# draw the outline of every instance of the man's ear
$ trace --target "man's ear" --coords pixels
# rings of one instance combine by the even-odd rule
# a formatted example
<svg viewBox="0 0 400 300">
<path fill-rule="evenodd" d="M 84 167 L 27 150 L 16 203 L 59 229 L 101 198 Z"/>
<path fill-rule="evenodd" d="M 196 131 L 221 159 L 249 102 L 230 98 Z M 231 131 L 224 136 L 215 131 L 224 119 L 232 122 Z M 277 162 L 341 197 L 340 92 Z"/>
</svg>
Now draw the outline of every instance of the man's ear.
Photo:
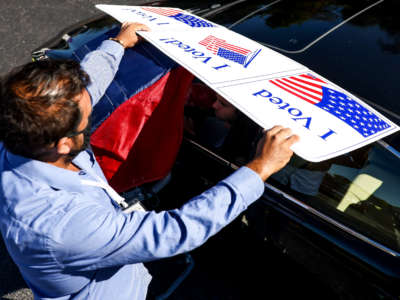
<svg viewBox="0 0 400 300">
<path fill-rule="evenodd" d="M 73 144 L 72 139 L 68 137 L 64 137 L 60 139 L 57 144 L 56 147 L 58 154 L 64 155 L 69 154 L 72 148 Z"/>
</svg>

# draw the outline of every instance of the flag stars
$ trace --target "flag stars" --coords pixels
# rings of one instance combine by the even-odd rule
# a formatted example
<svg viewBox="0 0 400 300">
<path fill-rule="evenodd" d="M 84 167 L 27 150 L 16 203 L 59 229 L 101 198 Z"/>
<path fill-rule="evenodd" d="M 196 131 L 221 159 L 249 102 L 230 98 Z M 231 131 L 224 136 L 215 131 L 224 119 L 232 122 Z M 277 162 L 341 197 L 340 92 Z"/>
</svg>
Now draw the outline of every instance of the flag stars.
<svg viewBox="0 0 400 300">
<path fill-rule="evenodd" d="M 366 137 L 370 136 L 379 132 L 385 128 L 391 127 L 380 119 L 376 114 L 372 112 L 366 107 L 364 107 L 362 103 L 358 103 L 357 100 L 353 99 L 345 93 L 332 89 L 325 85 L 320 85 L 323 95 L 319 102 L 315 103 L 315 106 L 320 108 L 331 114 L 332 117 L 335 117 L 345 123 L 348 127 L 358 132 L 361 136 Z"/>
</svg>

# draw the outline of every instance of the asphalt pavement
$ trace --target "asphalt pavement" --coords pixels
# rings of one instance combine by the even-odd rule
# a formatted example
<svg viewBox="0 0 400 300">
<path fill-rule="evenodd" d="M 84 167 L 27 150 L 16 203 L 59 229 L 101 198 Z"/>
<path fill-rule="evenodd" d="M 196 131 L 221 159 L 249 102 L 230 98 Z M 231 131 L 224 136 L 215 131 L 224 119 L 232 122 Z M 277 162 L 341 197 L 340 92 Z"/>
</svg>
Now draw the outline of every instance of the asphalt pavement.
<svg viewBox="0 0 400 300">
<path fill-rule="evenodd" d="M 0 32 L 1 36 L 0 49 L 0 54 L 2 59 L 0 67 L 0 74 L 4 74 L 16 66 L 30 61 L 30 51 L 44 43 L 50 38 L 55 36 L 65 28 L 73 24 L 101 13 L 95 8 L 95 4 L 110 4 L 133 5 L 139 1 L 119 0 L 115 1 L 107 0 L 98 1 L 94 0 L 18 0 L 8 1 L 4 0 L 0 2 Z"/>
</svg>

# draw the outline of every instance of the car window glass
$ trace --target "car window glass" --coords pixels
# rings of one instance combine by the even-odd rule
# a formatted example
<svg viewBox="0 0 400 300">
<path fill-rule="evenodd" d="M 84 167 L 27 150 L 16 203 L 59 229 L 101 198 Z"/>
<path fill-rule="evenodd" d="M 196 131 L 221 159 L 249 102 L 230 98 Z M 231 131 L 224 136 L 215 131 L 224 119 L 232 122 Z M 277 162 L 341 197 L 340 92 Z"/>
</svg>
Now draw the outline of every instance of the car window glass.
<svg viewBox="0 0 400 300">
<path fill-rule="evenodd" d="M 269 183 L 308 205 L 357 232 L 396 251 L 400 251 L 400 191 L 400 156 L 396 156 L 397 151 L 384 143 L 375 143 L 344 155 L 319 163 L 312 163 L 294 155 L 288 165 L 269 179 Z M 262 136 L 262 129 L 225 100 L 202 83 L 196 82 L 192 86 L 185 108 L 185 128 L 186 136 L 233 164 L 240 166 L 251 160 L 254 154 L 258 139 Z M 399 140 L 400 133 L 390 137 L 391 141 Z"/>
<path fill-rule="evenodd" d="M 188 136 L 210 150 L 220 155 L 225 159 L 237 165 L 241 165 L 249 161 L 252 157 L 255 145 L 262 130 L 260 127 L 226 100 L 202 83 L 196 81 L 192 86 L 185 108 L 185 131 Z"/>
<path fill-rule="evenodd" d="M 330 0 L 319 1 L 311 0 L 303 0 L 301 1 L 268 1 L 244 2 L 235 6 L 228 11 L 217 15 L 208 17 L 211 20 L 228 27 L 232 26 L 232 30 L 236 31 L 254 40 L 272 45 L 278 48 L 290 51 L 300 50 L 339 24 L 346 19 L 352 16 L 376 1 L 352 1 L 350 5 L 348 1 Z"/>
<path fill-rule="evenodd" d="M 304 202 L 354 230 L 396 251 L 400 251 L 400 218 L 400 201 L 398 196 L 400 192 L 400 176 L 398 171 L 400 167 L 400 158 L 378 143 L 374 143 L 361 149 L 321 163 L 308 163 L 295 155 L 291 161 L 286 167 L 272 177 L 269 181 L 297 199 Z"/>
</svg>

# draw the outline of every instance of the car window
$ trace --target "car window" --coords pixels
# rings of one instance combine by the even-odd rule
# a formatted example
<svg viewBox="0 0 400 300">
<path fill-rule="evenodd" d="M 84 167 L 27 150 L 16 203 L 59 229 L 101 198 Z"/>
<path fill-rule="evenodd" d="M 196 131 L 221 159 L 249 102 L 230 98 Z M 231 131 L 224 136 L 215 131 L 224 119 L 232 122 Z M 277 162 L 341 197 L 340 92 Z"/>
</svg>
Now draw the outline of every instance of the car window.
<svg viewBox="0 0 400 300">
<path fill-rule="evenodd" d="M 400 192 L 400 172 L 400 157 L 381 144 L 375 143 L 334 159 L 319 163 L 309 163 L 295 156 L 287 166 L 271 178 L 269 182 L 284 190 L 289 194 L 358 232 L 396 251 L 400 251 L 400 218 L 400 202 L 398 196 Z"/>
<path fill-rule="evenodd" d="M 187 136 L 227 160 L 237 165 L 241 165 L 249 161 L 253 155 L 256 143 L 262 131 L 260 127 L 226 100 L 218 95 L 204 84 L 200 82 L 195 82 L 192 86 L 185 108 L 185 131 Z"/>
<path fill-rule="evenodd" d="M 319 163 L 312 163 L 294 155 L 289 164 L 279 172 L 273 175 L 268 182 L 288 194 L 357 232 L 396 251 L 400 251 L 400 183 L 400 158 L 399 153 L 385 143 L 380 142 L 372 144 L 344 155 Z M 185 109 L 185 126 L 186 136 L 235 165 L 241 166 L 251 160 L 254 154 L 258 139 L 261 137 L 262 129 L 225 100 L 202 83 L 193 83 Z M 391 141 L 400 139 L 400 133 L 391 137 Z"/>
<path fill-rule="evenodd" d="M 208 17 L 211 20 L 228 27 L 254 40 L 267 43 L 280 49 L 291 51 L 296 51 L 302 49 L 324 34 L 333 29 L 343 21 L 356 14 L 377 1 L 372 0 L 364 1 L 347 1 L 330 0 L 318 1 L 313 0 L 291 1 L 260 1 L 244 2 L 236 6 L 226 13 Z"/>
</svg>

